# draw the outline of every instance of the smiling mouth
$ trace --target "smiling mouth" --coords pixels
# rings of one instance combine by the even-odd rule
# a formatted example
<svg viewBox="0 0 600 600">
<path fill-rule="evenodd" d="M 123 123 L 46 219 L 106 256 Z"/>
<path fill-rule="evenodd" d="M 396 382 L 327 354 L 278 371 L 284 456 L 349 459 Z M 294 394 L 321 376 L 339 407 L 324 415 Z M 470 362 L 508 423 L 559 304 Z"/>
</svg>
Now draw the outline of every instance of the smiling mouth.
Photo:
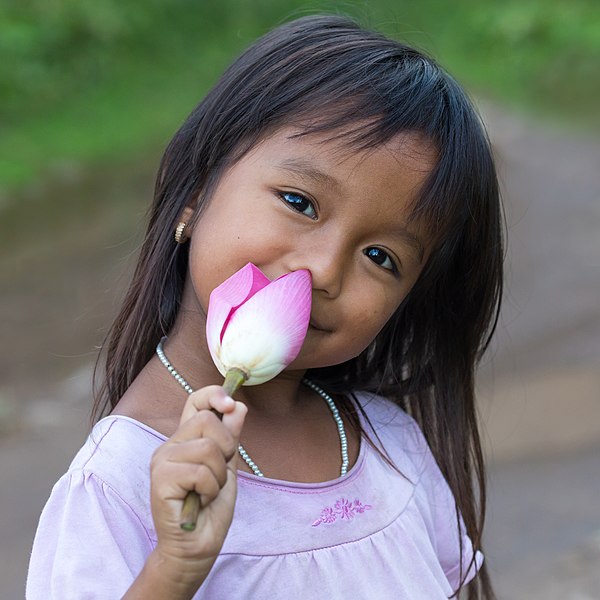
<svg viewBox="0 0 600 600">
<path fill-rule="evenodd" d="M 330 330 L 323 327 L 316 323 L 311 319 L 309 322 L 309 328 L 311 328 L 318 331 L 326 332 L 330 332 Z"/>
</svg>

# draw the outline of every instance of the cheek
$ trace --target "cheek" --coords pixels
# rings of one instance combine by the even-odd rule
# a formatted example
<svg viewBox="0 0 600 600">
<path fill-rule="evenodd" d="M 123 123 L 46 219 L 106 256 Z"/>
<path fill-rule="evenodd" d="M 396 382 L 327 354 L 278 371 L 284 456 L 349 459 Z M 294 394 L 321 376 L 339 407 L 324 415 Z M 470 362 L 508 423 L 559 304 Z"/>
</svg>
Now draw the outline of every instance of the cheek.
<svg viewBox="0 0 600 600">
<path fill-rule="evenodd" d="M 280 238 L 274 238 L 272 230 L 259 227 L 246 217 L 240 219 L 239 212 L 232 214 L 232 219 L 221 213 L 214 218 L 209 214 L 200 220 L 194 230 L 190 244 L 188 269 L 194 291 L 201 305 L 207 310 L 210 292 L 250 261 L 266 272 L 270 271 L 267 267 L 274 258 L 281 255 Z"/>
<path fill-rule="evenodd" d="M 360 352 L 366 348 L 376 336 L 384 325 L 387 320 L 387 315 L 376 309 L 372 310 L 366 310 L 362 311 L 354 316 L 353 322 L 362 324 L 363 325 L 352 329 L 352 335 L 350 343 L 359 347 L 357 352 Z"/>
<path fill-rule="evenodd" d="M 373 337 L 377 334 L 398 308 L 406 294 L 404 290 L 397 285 L 394 290 L 391 286 L 372 286 L 368 288 L 363 286 L 357 290 L 356 297 L 357 301 L 353 303 L 353 313 L 351 317 L 356 322 L 364 323 L 366 329 L 373 333 Z"/>
<path fill-rule="evenodd" d="M 210 293 L 227 278 L 244 265 L 237 266 L 235 249 L 236 239 L 231 235 L 231 231 L 227 227 L 227 220 L 220 224 L 209 218 L 200 221 L 195 228 L 190 241 L 188 271 L 195 294 L 202 307 L 207 310 Z"/>
<path fill-rule="evenodd" d="M 189 251 L 188 274 L 188 280 L 186 284 L 190 286 L 194 293 L 197 300 L 205 314 L 207 313 L 210 293 L 216 287 L 215 280 L 216 273 L 211 269 L 211 265 L 207 264 L 203 256 L 203 249 L 198 247 L 199 245 L 192 241 Z"/>
<path fill-rule="evenodd" d="M 377 303 L 373 303 L 372 297 L 365 299 L 361 309 L 355 309 L 348 316 L 346 328 L 346 341 L 348 353 L 352 355 L 349 358 L 353 357 L 359 354 L 368 347 L 395 312 L 401 302 L 395 301 Z"/>
</svg>

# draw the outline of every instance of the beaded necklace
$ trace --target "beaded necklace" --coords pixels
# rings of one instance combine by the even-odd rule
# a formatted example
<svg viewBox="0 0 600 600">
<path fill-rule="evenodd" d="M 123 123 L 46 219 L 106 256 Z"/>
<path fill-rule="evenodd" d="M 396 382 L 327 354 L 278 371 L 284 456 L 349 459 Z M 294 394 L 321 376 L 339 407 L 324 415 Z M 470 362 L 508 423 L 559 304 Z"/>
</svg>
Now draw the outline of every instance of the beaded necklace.
<svg viewBox="0 0 600 600">
<path fill-rule="evenodd" d="M 337 408 L 332 397 L 325 392 L 322 388 L 307 379 L 303 379 L 302 382 L 319 395 L 327 402 L 336 423 L 340 439 L 342 462 L 340 476 L 346 475 L 349 463 L 347 441 L 344 425 Z M 186 391 L 189 395 L 194 391 L 184 378 L 175 369 L 164 354 L 163 344 L 167 337 L 163 337 L 158 344 L 156 348 L 156 353 L 159 359 L 169 372 Z M 260 477 L 264 476 L 256 464 L 251 458 L 241 444 L 238 444 L 238 451 L 240 455 L 252 470 L 254 474 Z"/>
</svg>

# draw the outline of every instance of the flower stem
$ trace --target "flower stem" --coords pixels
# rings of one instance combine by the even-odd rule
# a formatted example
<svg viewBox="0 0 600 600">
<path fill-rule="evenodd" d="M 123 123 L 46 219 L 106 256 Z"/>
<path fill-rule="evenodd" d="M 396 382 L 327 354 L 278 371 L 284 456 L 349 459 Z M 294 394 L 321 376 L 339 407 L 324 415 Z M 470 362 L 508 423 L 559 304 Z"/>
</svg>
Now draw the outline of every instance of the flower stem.
<svg viewBox="0 0 600 600">
<path fill-rule="evenodd" d="M 227 371 L 223 385 L 223 387 L 228 396 L 232 396 L 239 388 L 248 378 L 247 373 L 242 370 L 238 368 L 233 368 Z"/>
<path fill-rule="evenodd" d="M 184 500 L 181 515 L 180 528 L 186 531 L 191 531 L 195 530 L 199 513 L 201 508 L 200 496 L 193 490 L 188 492 Z M 223 385 L 223 387 L 228 396 L 232 396 L 248 378 L 248 374 L 238 368 L 233 368 L 227 371 Z M 217 413 L 219 418 L 223 418 L 221 414 Z"/>
</svg>

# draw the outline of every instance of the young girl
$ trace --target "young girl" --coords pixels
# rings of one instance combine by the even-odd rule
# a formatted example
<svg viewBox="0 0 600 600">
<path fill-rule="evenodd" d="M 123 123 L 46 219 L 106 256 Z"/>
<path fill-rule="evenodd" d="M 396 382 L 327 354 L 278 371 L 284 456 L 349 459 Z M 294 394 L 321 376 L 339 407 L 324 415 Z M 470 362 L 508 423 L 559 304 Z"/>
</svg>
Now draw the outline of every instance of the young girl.
<svg viewBox="0 0 600 600">
<path fill-rule="evenodd" d="M 435 62 L 412 49 L 338 17 L 308 17 L 283 25 L 260 39 L 235 62 L 178 131 L 162 158 L 148 230 L 131 287 L 108 339 L 105 377 L 95 404 L 95 415 L 107 411 L 54 489 L 43 512 L 34 545 L 27 586 L 27 598 L 366 599 L 438 599 L 468 587 L 469 598 L 493 597 L 480 550 L 485 507 L 485 477 L 474 403 L 474 368 L 495 326 L 502 285 L 501 211 L 491 151 L 484 129 L 463 91 Z M 301 268 L 310 271 L 313 291 L 311 322 L 301 353 L 279 376 L 264 385 L 240 388 L 235 400 L 226 397 L 206 344 L 205 323 L 209 292 L 250 261 L 272 279 Z M 195 532 L 180 529 L 181 503 L 190 489 L 200 494 L 202 506 Z M 347 452 L 348 470 L 341 468 L 341 452 Z M 341 416 L 331 417 L 333 403 Z M 249 459 L 239 456 L 239 443 Z"/>
</svg>

